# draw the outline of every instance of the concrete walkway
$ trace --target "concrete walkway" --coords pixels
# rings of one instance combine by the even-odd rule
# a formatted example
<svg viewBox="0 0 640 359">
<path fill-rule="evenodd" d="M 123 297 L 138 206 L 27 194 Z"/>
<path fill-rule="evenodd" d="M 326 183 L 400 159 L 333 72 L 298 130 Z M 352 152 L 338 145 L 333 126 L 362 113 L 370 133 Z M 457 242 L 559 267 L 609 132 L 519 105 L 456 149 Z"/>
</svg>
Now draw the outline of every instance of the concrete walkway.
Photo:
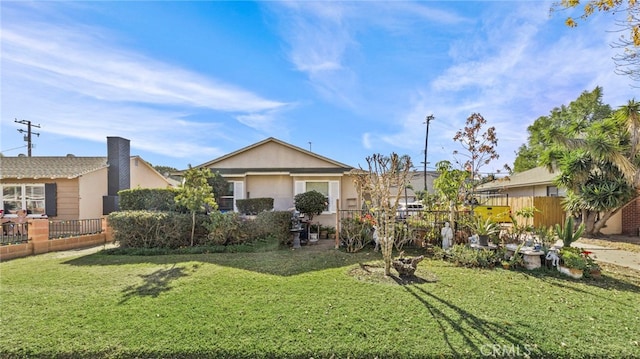
<svg viewBox="0 0 640 359">
<path fill-rule="evenodd" d="M 574 247 L 578 247 L 584 250 L 592 252 L 591 257 L 598 261 L 625 267 L 640 271 L 640 254 L 628 251 L 599 246 L 593 244 L 583 243 L 579 240 L 571 244 Z"/>
</svg>

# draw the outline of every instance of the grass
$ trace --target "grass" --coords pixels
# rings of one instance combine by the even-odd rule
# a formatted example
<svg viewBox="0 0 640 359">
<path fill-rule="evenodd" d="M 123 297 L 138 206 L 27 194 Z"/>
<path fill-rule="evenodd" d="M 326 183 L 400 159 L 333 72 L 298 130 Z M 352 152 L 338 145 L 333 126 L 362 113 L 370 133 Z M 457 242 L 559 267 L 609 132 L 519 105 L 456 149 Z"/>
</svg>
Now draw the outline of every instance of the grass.
<svg viewBox="0 0 640 359">
<path fill-rule="evenodd" d="M 575 281 L 546 270 L 535 271 L 479 270 L 455 267 L 445 262 L 424 260 L 411 281 L 380 276 L 380 254 L 372 252 L 350 254 L 330 249 L 304 247 L 300 250 L 141 256 L 107 254 L 73 255 L 53 253 L 0 263 L 1 324 L 0 357 L 112 358 L 201 358 L 206 357 L 281 358 L 395 358 L 516 356 L 581 358 L 640 357 L 640 279 L 636 272 L 605 266 L 603 279 Z"/>
</svg>

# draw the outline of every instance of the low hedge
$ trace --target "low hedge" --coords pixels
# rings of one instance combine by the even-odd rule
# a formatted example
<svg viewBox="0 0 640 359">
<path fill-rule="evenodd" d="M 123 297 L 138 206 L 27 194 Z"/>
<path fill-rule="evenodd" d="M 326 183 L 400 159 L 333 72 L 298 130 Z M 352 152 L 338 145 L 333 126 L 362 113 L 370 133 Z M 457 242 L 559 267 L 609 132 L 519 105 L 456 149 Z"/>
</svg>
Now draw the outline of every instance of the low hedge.
<svg viewBox="0 0 640 359">
<path fill-rule="evenodd" d="M 249 244 L 265 238 L 272 238 L 282 245 L 289 244 L 291 237 L 290 231 L 291 219 L 291 211 L 272 211 L 259 213 L 255 219 L 247 219 L 233 212 L 223 213 L 216 211 L 208 215 L 196 214 L 196 228 L 194 240 L 194 246 L 223 246 Z M 150 211 L 120 211 L 111 213 L 108 218 L 110 226 L 113 228 L 114 240 L 118 242 L 122 248 L 167 248 L 172 249 L 190 246 L 191 220 L 191 215 L 186 213 Z"/>
<path fill-rule="evenodd" d="M 264 211 L 272 211 L 274 203 L 274 198 L 251 198 L 249 199 L 240 199 L 236 200 L 236 205 L 240 213 L 248 215 L 256 215 Z"/>
<path fill-rule="evenodd" d="M 125 211 L 147 210 L 154 211 L 172 211 L 176 210 L 176 203 L 174 198 L 178 193 L 177 189 L 167 188 L 154 189 L 144 188 L 132 189 L 122 190 L 118 192 L 120 199 L 120 210 Z"/>
<path fill-rule="evenodd" d="M 190 246 L 190 242 L 192 219 L 191 214 L 165 211 L 120 211 L 111 213 L 108 218 L 109 223 L 113 230 L 114 240 L 119 243 L 121 247 L 126 248 L 130 247 L 137 248 L 177 248 L 186 246 Z M 199 214 L 196 215 L 195 244 L 201 244 L 201 239 L 207 237 L 207 232 L 204 223 L 208 220 L 208 216 Z"/>
</svg>

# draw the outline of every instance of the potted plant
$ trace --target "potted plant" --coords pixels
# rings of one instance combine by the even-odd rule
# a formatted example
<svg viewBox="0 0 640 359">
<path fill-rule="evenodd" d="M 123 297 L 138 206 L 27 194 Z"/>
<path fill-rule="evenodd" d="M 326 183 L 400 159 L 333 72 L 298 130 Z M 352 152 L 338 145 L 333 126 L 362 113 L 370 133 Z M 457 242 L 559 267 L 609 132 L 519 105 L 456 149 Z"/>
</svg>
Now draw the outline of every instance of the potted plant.
<svg viewBox="0 0 640 359">
<path fill-rule="evenodd" d="M 479 246 L 488 246 L 488 239 L 493 236 L 499 234 L 500 230 L 499 224 L 493 221 L 489 217 L 485 220 L 480 217 L 476 217 L 469 225 L 470 228 L 473 233 L 478 235 L 479 241 Z"/>
<path fill-rule="evenodd" d="M 295 209 L 301 213 L 307 218 L 308 232 L 309 235 L 308 238 L 311 239 L 311 230 L 310 225 L 314 216 L 319 215 L 326 210 L 327 204 L 327 200 L 325 196 L 319 192 L 313 190 L 303 193 L 297 194 L 294 198 Z M 316 237 L 319 231 L 315 231 Z"/>
<path fill-rule="evenodd" d="M 322 226 L 321 224 L 320 229 L 320 238 L 323 239 L 327 239 L 328 237 L 328 230 L 326 226 Z"/>
<path fill-rule="evenodd" d="M 589 265 L 588 261 L 584 255 L 582 255 L 582 250 L 578 248 L 574 247 L 563 247 L 560 251 L 560 255 L 561 263 L 558 267 L 558 270 L 562 273 L 572 277 L 576 279 L 582 278 L 584 271 L 588 269 Z"/>
<path fill-rule="evenodd" d="M 336 228 L 332 226 L 328 226 L 326 227 L 327 233 L 328 238 L 333 239 L 335 239 L 336 229 Z"/>
</svg>

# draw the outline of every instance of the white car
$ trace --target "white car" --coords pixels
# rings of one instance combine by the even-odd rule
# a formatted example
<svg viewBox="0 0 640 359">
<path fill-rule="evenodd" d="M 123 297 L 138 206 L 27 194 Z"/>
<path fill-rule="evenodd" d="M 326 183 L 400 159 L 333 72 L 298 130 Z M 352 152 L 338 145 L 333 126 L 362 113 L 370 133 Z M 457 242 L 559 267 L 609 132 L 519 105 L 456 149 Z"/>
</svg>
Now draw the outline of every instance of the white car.
<svg viewBox="0 0 640 359">
<path fill-rule="evenodd" d="M 420 213 L 424 210 L 424 205 L 420 202 L 414 202 L 410 203 L 399 203 L 398 209 L 396 217 L 400 219 L 404 219 L 410 216 L 416 215 Z"/>
</svg>

